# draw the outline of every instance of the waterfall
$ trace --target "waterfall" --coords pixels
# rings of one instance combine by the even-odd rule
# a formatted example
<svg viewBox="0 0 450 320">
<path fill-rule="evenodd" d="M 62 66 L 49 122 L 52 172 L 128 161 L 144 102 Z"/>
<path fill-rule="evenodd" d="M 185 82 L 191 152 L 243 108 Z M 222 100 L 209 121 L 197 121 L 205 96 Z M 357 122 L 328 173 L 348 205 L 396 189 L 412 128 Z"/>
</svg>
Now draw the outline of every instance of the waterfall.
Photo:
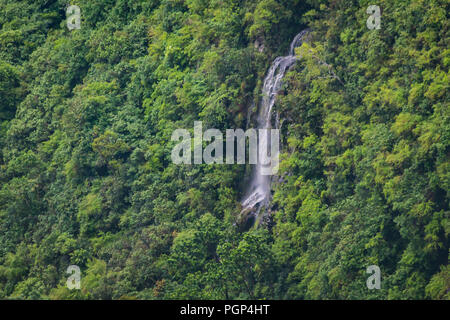
<svg viewBox="0 0 450 320">
<path fill-rule="evenodd" d="M 278 57 L 274 60 L 265 78 L 262 90 L 262 98 L 259 109 L 256 123 L 258 129 L 272 129 L 272 109 L 275 103 L 277 94 L 281 87 L 283 78 L 286 72 L 296 61 L 295 48 L 301 45 L 305 36 L 309 30 L 304 30 L 295 37 L 290 46 L 290 51 L 288 56 Z M 269 204 L 271 195 L 271 183 L 272 177 L 268 175 L 263 175 L 262 171 L 264 168 L 263 161 L 260 159 L 254 167 L 248 187 L 245 193 L 245 196 L 241 203 L 242 207 L 242 213 L 249 213 L 254 220 L 258 215 L 261 209 Z M 259 146 L 267 142 L 264 140 L 258 142 Z M 279 124 L 276 124 L 276 129 Z M 268 139 L 267 137 L 262 139 Z"/>
</svg>

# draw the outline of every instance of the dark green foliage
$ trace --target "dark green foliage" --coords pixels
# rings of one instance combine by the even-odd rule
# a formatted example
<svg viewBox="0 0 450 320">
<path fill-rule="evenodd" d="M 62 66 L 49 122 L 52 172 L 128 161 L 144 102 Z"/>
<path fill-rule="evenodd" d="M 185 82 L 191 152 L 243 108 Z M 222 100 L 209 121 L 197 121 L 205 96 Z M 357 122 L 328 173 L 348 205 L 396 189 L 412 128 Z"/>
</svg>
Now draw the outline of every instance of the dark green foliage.
<svg viewBox="0 0 450 320">
<path fill-rule="evenodd" d="M 34 299 L 449 299 L 449 151 L 450 132 L 448 96 L 448 5 L 443 1 L 378 1 L 382 11 L 382 29 L 369 31 L 366 26 L 368 1 L 227 0 L 75 1 L 0 1 L 0 270 L 0 298 Z M 238 224 L 245 166 L 233 165 L 176 165 L 171 162 L 172 132 L 179 128 L 192 129 L 195 121 L 203 121 L 204 128 L 246 128 L 249 109 L 258 100 L 264 73 L 276 55 L 285 55 L 293 37 L 307 26 L 312 29 L 309 42 L 298 48 L 299 63 L 287 74 L 275 108 L 282 118 L 282 162 L 272 204 L 272 224 L 241 233 Z M 367 290 L 365 268 L 375 263 L 382 271 L 382 290 Z M 68 31 L 64 12 L 69 4 L 81 6 L 81 30 Z M 82 269 L 81 290 L 70 291 L 66 286 L 68 265 L 77 265 Z"/>
</svg>

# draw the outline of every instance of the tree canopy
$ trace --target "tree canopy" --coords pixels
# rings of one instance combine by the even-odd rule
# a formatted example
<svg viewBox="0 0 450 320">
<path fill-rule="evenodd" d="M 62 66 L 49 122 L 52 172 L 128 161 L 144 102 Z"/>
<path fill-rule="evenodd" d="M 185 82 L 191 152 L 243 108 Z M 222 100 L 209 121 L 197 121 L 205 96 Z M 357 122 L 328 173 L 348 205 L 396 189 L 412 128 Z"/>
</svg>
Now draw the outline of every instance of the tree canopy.
<svg viewBox="0 0 450 320">
<path fill-rule="evenodd" d="M 381 29 L 369 30 L 366 25 L 368 1 L 264 0 L 78 0 L 22 1 L 0 0 L 0 247 L 0 299 L 450 299 L 449 238 L 450 144 L 448 1 L 436 0 L 376 0 L 381 9 Z M 269 221 L 244 231 L 240 226 L 240 202 L 250 167 L 242 165 L 177 165 L 171 162 L 172 132 L 179 128 L 194 128 L 194 121 L 203 121 L 204 127 L 222 129 L 252 127 L 252 116 L 260 100 L 263 77 L 275 57 L 287 54 L 292 38 L 303 29 L 310 28 L 309 40 L 295 50 L 299 61 L 286 75 L 274 109 L 280 116 L 282 154 L 279 175 L 274 183 Z M 75 4 L 81 8 L 81 29 L 67 30 L 66 6 Z M 366 269 L 370 264 L 381 267 L 381 290 L 368 290 Z M 81 290 L 69 290 L 66 285 L 68 265 L 78 265 L 81 270 Z"/>
</svg>

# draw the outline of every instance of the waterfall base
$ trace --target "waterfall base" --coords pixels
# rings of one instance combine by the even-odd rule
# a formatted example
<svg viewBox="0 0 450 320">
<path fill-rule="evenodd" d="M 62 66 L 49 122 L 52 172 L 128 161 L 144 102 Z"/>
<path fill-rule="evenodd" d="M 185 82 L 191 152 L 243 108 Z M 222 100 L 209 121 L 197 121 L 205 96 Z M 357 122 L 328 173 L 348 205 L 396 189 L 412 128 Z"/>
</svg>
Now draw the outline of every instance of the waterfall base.
<svg viewBox="0 0 450 320">
<path fill-rule="evenodd" d="M 277 57 L 272 64 L 265 78 L 262 91 L 263 97 L 260 106 L 257 121 L 257 129 L 270 129 L 272 126 L 272 109 L 275 103 L 277 95 L 281 87 L 283 78 L 285 74 L 289 69 L 296 62 L 295 49 L 303 43 L 304 37 L 308 34 L 308 30 L 305 30 L 296 35 L 290 46 L 290 51 L 288 56 L 281 57 Z M 242 201 L 242 210 L 240 214 L 240 225 L 248 229 L 256 222 L 264 220 L 264 215 L 260 217 L 260 211 L 267 211 L 271 198 L 271 177 L 262 175 L 263 169 L 262 164 L 256 164 L 253 169 L 251 180 L 244 199 Z M 276 122 L 275 127 L 279 126 Z"/>
</svg>

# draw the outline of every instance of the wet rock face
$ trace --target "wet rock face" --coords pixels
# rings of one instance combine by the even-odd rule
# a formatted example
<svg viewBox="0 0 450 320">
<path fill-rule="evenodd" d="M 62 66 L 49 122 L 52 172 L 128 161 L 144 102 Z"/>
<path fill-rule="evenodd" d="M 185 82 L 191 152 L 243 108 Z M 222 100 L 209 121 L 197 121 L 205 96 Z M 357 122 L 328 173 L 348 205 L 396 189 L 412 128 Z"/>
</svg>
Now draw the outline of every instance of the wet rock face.
<svg viewBox="0 0 450 320">
<path fill-rule="evenodd" d="M 257 129 L 270 129 L 273 127 L 272 123 L 273 115 L 272 110 L 283 81 L 284 76 L 290 67 L 294 65 L 297 59 L 295 52 L 295 48 L 301 45 L 305 36 L 309 31 L 305 30 L 295 36 L 290 46 L 289 55 L 277 57 L 273 62 L 266 75 L 262 89 L 262 98 L 258 110 L 258 115 L 256 121 Z M 261 222 L 262 217 L 258 217 L 261 211 L 264 216 L 266 209 L 270 207 L 271 195 L 271 183 L 277 181 L 276 177 L 264 174 L 264 165 L 260 160 L 252 169 L 252 173 L 246 189 L 244 198 L 241 202 L 242 208 L 241 216 L 243 224 L 247 224 L 248 221 Z M 264 48 L 261 39 L 255 40 L 255 47 L 259 50 Z M 276 119 L 274 127 L 278 129 L 280 119 Z M 267 148 L 271 147 L 269 142 Z M 251 216 L 255 217 L 252 219 L 248 218 Z M 271 153 L 271 157 L 276 156 Z"/>
<path fill-rule="evenodd" d="M 270 228 L 273 226 L 272 211 L 272 207 L 267 207 L 260 205 L 251 208 L 247 208 L 241 211 L 238 217 L 238 220 L 236 224 L 240 232 L 245 232 L 249 230 L 253 227 L 257 227 Z"/>
<path fill-rule="evenodd" d="M 262 39 L 256 39 L 254 43 L 255 48 L 260 52 L 263 52 L 265 48 L 265 47 L 264 43 Z"/>
</svg>

